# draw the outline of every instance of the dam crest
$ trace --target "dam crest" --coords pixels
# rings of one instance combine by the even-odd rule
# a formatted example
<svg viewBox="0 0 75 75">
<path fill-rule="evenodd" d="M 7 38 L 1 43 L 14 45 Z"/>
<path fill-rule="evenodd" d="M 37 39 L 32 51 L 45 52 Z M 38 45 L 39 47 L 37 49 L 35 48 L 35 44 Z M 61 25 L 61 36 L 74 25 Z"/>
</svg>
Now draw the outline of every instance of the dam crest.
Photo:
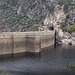
<svg viewBox="0 0 75 75">
<path fill-rule="evenodd" d="M 42 48 L 51 47 L 49 46 L 54 45 L 55 32 L 53 31 L 37 31 L 33 32 L 4 32 L 0 33 L 0 55 L 5 55 L 12 54 L 21 53 L 30 52 L 37 53 L 41 52 Z"/>
</svg>

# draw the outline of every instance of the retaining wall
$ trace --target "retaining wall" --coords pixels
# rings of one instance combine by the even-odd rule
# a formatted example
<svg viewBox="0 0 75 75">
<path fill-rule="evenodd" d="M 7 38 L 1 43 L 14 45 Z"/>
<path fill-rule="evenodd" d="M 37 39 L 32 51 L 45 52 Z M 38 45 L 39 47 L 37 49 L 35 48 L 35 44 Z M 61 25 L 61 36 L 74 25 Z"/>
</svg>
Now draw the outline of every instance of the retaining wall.
<svg viewBox="0 0 75 75">
<path fill-rule="evenodd" d="M 4 32 L 0 33 L 0 55 L 11 54 L 19 53 L 26 52 L 35 52 L 33 53 L 41 52 L 41 49 L 47 47 L 52 46 L 50 45 L 54 45 L 54 33 L 55 35 L 54 31 L 43 31 L 39 32 Z"/>
</svg>

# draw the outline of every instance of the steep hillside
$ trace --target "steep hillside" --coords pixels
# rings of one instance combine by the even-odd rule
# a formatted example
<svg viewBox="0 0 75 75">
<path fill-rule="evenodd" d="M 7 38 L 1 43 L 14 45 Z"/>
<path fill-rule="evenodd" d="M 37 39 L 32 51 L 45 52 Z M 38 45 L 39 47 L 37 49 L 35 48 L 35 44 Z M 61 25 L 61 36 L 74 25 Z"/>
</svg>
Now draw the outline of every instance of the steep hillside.
<svg viewBox="0 0 75 75">
<path fill-rule="evenodd" d="M 43 25 L 47 25 L 48 27 L 53 26 L 56 31 L 57 36 L 56 39 L 57 37 L 57 42 L 69 44 L 75 44 L 73 41 L 75 40 L 75 0 L 0 0 L 0 32 L 10 32 L 19 31 L 17 32 L 21 31 L 19 32 L 30 31 L 38 31 L 38 27 L 40 26 L 42 27 Z"/>
<path fill-rule="evenodd" d="M 34 30 L 32 31 L 37 30 L 39 29 L 37 28 L 39 25 L 43 25 L 43 21 L 48 12 L 49 8 L 48 4 L 52 5 L 51 4 L 50 0 L 49 2 L 47 2 L 44 0 L 39 1 L 41 0 L 3 0 L 5 1 L 1 0 L 0 1 L 0 31 L 29 31 Z"/>
<path fill-rule="evenodd" d="M 57 38 L 56 42 L 60 44 L 66 44 L 75 45 L 75 1 L 69 0 L 57 0 L 58 3 L 55 7 L 53 14 L 51 14 L 47 15 L 44 21 L 45 26 L 46 25 L 49 25 L 49 27 L 52 26 L 55 28 L 56 32 L 56 40 Z"/>
</svg>

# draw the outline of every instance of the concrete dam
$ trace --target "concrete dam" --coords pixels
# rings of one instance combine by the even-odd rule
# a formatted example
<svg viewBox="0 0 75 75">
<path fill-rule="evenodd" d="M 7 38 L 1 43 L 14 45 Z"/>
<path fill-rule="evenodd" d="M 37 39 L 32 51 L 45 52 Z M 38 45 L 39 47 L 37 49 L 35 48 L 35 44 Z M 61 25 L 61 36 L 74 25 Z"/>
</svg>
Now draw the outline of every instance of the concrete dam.
<svg viewBox="0 0 75 75">
<path fill-rule="evenodd" d="M 42 48 L 51 47 L 49 46 L 54 45 L 54 41 L 55 33 L 54 31 L 38 31 L 36 32 L 4 32 L 0 33 L 0 55 L 5 55 L 12 54 L 21 53 L 30 52 L 37 53 L 41 52 Z"/>
</svg>

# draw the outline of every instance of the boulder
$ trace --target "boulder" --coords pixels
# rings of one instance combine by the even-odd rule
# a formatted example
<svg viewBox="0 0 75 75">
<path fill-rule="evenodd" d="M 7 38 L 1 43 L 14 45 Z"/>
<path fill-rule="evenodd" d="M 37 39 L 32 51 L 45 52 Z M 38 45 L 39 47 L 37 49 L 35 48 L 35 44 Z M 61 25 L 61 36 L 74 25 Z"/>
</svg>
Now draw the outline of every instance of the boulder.
<svg viewBox="0 0 75 75">
<path fill-rule="evenodd" d="M 72 39 L 63 39 L 61 40 L 62 44 L 63 45 L 72 45 Z"/>
</svg>

